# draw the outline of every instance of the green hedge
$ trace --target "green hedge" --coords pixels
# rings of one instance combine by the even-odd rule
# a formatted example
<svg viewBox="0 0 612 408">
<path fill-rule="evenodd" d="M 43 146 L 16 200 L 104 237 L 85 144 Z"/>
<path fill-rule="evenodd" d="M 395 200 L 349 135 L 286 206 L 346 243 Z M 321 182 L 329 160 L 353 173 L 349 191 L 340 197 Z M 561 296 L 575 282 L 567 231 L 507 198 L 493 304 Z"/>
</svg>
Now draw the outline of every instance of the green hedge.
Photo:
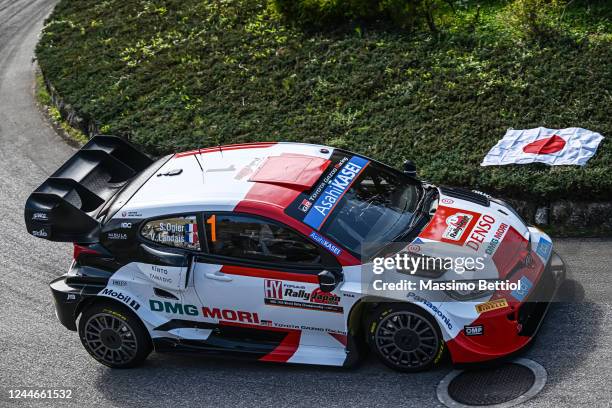
<svg viewBox="0 0 612 408">
<path fill-rule="evenodd" d="M 436 16 L 448 10 L 455 0 L 321 0 L 269 0 L 273 9 L 290 21 L 303 26 L 328 27 L 356 20 L 370 21 L 381 20 L 404 29 L 412 29 L 419 26 L 426 26 L 432 31 L 438 31 L 435 22 Z"/>
<path fill-rule="evenodd" d="M 285 24 L 266 1 L 244 0 L 104 0 L 60 1 L 47 23 L 37 50 L 40 67 L 64 98 L 87 117 L 95 118 L 103 132 L 126 136 L 155 154 L 223 143 L 271 140 L 286 140 L 322 143 L 348 148 L 397 166 L 407 157 L 416 161 L 421 177 L 437 183 L 471 186 L 516 197 L 610 198 L 612 194 L 612 144 L 605 138 L 596 157 L 584 168 L 531 165 L 496 168 L 478 166 L 483 156 L 509 128 L 581 126 L 611 137 L 612 34 L 609 3 L 566 10 L 564 34 L 553 42 L 538 44 L 524 40 L 508 25 L 506 3 L 491 2 L 479 8 L 458 9 L 438 36 L 389 30 L 376 26 L 344 26 L 318 33 Z"/>
</svg>

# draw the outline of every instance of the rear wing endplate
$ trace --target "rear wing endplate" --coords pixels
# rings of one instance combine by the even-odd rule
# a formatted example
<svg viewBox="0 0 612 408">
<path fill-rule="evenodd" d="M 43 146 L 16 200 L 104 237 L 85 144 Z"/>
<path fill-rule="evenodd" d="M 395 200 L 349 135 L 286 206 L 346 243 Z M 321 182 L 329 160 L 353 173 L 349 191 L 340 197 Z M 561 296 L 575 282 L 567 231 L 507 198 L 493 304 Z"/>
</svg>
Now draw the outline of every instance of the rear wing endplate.
<svg viewBox="0 0 612 408">
<path fill-rule="evenodd" d="M 30 195 L 25 205 L 25 221 L 28 232 L 35 236 L 53 241 L 87 243 L 97 242 L 100 225 L 96 218 L 98 211 L 127 184 L 130 180 L 152 164 L 152 160 L 125 140 L 117 137 L 100 135 L 94 137 L 67 161 Z"/>
</svg>

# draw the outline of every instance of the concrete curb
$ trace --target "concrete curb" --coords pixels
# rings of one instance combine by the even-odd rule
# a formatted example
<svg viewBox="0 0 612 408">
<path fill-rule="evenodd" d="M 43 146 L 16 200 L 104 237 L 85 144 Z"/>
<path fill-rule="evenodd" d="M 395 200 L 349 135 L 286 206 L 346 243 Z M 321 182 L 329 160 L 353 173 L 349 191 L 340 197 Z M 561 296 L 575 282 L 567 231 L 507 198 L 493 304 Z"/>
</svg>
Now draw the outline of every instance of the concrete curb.
<svg viewBox="0 0 612 408">
<path fill-rule="evenodd" d="M 84 134 L 89 137 L 99 133 L 99 129 L 94 120 L 78 112 L 69 104 L 64 101 L 55 88 L 48 80 L 42 71 L 44 82 L 51 99 L 51 103 L 56 107 L 65 121 L 71 126 L 79 130 Z"/>
</svg>

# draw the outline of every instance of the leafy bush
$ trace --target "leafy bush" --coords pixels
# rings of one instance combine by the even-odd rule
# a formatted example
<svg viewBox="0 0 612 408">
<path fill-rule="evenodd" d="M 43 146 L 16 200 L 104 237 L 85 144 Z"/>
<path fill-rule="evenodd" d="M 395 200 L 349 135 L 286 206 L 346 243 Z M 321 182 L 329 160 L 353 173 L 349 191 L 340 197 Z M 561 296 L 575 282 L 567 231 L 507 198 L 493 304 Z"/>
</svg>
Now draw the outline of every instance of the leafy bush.
<svg viewBox="0 0 612 408">
<path fill-rule="evenodd" d="M 435 20 L 436 14 L 452 5 L 451 0 L 444 1 L 440 0 L 270 0 L 272 7 L 286 18 L 304 25 L 329 26 L 349 20 L 370 20 L 383 19 L 391 21 L 401 28 L 411 29 L 424 23 L 432 31 L 437 31 Z"/>
<path fill-rule="evenodd" d="M 517 36 L 530 40 L 549 40 L 559 36 L 560 32 L 559 28 L 561 21 L 562 14 L 565 4 L 565 0 L 514 0 L 506 7 L 506 13 L 510 29 L 514 31 Z"/>
</svg>

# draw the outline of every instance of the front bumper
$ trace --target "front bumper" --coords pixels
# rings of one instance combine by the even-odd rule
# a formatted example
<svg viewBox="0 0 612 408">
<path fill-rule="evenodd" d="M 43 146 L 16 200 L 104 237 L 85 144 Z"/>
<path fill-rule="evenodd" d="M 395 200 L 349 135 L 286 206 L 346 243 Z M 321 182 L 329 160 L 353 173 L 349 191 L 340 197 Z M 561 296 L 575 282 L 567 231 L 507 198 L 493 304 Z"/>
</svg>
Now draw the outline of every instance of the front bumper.
<svg viewBox="0 0 612 408">
<path fill-rule="evenodd" d="M 468 363 L 489 361 L 509 356 L 521 350 L 533 339 L 544 319 L 551 302 L 555 297 L 567 274 L 566 267 L 562 259 L 553 251 L 549 260 L 541 274 L 537 284 L 530 292 L 526 300 L 522 303 L 514 302 L 507 308 L 481 315 L 474 324 L 484 326 L 484 336 L 467 336 L 464 332 L 460 332 L 456 337 L 446 343 L 454 363 Z"/>
</svg>

